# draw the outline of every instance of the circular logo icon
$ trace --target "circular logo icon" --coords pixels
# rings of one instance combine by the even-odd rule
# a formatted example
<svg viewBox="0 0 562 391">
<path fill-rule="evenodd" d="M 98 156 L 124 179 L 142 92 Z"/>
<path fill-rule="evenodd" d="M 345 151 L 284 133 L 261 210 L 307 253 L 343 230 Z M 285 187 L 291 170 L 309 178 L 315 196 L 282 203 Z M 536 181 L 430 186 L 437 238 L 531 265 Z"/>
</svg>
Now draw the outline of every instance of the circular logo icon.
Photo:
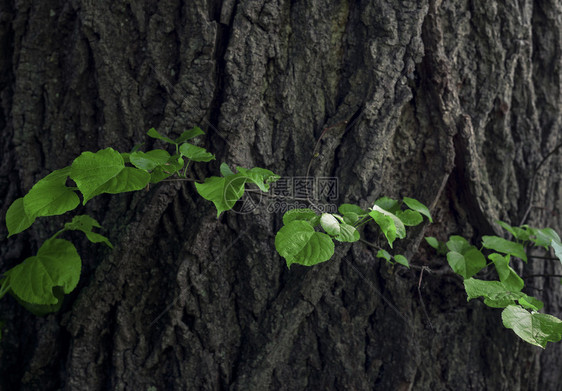
<svg viewBox="0 0 562 391">
<path fill-rule="evenodd" d="M 262 192 L 257 187 L 250 185 L 244 192 L 244 185 L 240 186 L 240 182 L 236 180 L 225 183 L 224 200 L 226 205 L 231 207 L 231 211 L 240 214 L 248 214 L 257 209 L 261 202 L 262 198 Z M 240 196 L 241 192 L 243 196 Z"/>
</svg>

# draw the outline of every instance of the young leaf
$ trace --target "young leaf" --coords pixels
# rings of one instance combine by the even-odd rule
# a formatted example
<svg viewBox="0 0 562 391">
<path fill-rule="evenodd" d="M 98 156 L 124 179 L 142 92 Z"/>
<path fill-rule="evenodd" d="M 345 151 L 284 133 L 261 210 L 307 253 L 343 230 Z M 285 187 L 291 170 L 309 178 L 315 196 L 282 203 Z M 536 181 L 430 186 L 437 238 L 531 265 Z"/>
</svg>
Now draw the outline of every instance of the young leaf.
<svg viewBox="0 0 562 391">
<path fill-rule="evenodd" d="M 149 137 L 161 140 L 171 144 L 175 144 L 177 143 L 173 140 L 165 136 L 163 136 L 153 128 L 151 128 L 147 133 L 147 134 Z"/>
<path fill-rule="evenodd" d="M 286 259 L 287 266 L 290 267 L 291 264 L 296 263 L 307 266 L 311 266 L 326 261 L 331 258 L 334 252 L 334 244 L 331 238 L 327 235 L 320 232 L 316 232 L 312 226 L 304 221 L 292 221 L 280 229 L 276 235 L 275 240 L 275 246 L 279 254 Z"/>
<path fill-rule="evenodd" d="M 419 212 L 413 210 L 407 209 L 409 210 L 402 211 L 400 210 L 396 211 L 396 216 L 402 221 L 405 226 L 414 226 L 418 225 L 423 221 L 423 217 L 422 216 Z"/>
<path fill-rule="evenodd" d="M 84 152 L 72 162 L 70 177 L 76 183 L 84 198 L 83 202 L 84 204 L 93 197 L 101 192 L 97 190 L 118 175 L 125 167 L 123 159 L 120 153 L 110 148 L 106 148 L 95 153 L 89 152 Z"/>
<path fill-rule="evenodd" d="M 324 213 L 321 216 L 320 223 L 322 227 L 326 232 L 328 234 L 332 236 L 339 236 L 341 231 L 339 222 L 332 214 Z"/>
<path fill-rule="evenodd" d="M 464 252 L 470 248 L 471 246 L 465 238 L 457 235 L 452 235 L 449 239 L 446 244 L 447 248 L 451 251 L 454 251 L 462 254 Z"/>
<path fill-rule="evenodd" d="M 551 241 L 551 245 L 554 250 L 556 256 L 561 262 L 562 264 L 562 245 L 559 241 L 553 240 Z"/>
<path fill-rule="evenodd" d="M 410 266 L 408 261 L 406 257 L 402 255 L 398 254 L 394 256 L 395 261 L 400 264 L 409 268 Z"/>
<path fill-rule="evenodd" d="M 378 211 L 373 210 L 369 214 L 374 220 L 378 224 L 386 238 L 391 248 L 392 248 L 393 243 L 396 238 L 396 227 L 392 218 Z"/>
<path fill-rule="evenodd" d="M 541 301 L 531 296 L 526 296 L 522 297 L 521 297 L 517 300 L 520 305 L 525 308 L 530 310 L 537 311 L 538 311 L 544 307 L 544 303 Z"/>
<path fill-rule="evenodd" d="M 66 181 L 70 171 L 70 166 L 62 169 L 56 170 L 51 173 L 36 183 L 32 188 L 23 198 L 23 204 L 26 215 L 32 219 L 43 216 L 47 216 L 60 215 L 77 207 L 80 201 L 75 191 L 66 186 Z"/>
<path fill-rule="evenodd" d="M 334 238 L 337 240 L 343 242 L 354 242 L 359 240 L 360 239 L 360 235 L 356 228 L 346 223 L 341 223 L 340 226 L 340 234 Z"/>
<path fill-rule="evenodd" d="M 535 246 L 543 246 L 546 250 L 550 246 L 552 241 L 560 242 L 560 238 L 557 233 L 553 229 L 549 228 L 545 228 L 541 229 L 531 228 L 530 230 L 533 236 L 529 239 L 534 243 Z"/>
<path fill-rule="evenodd" d="M 263 191 L 268 191 L 270 183 L 279 179 L 279 176 L 266 169 L 255 167 L 251 169 L 246 169 L 241 167 L 237 167 L 239 173 L 228 175 L 224 177 L 211 177 L 206 179 L 204 183 L 196 183 L 195 185 L 198 192 L 202 197 L 214 203 L 217 210 L 217 218 L 222 211 L 231 209 L 234 205 L 244 194 L 244 186 L 246 182 L 253 182 Z M 225 172 L 229 171 L 228 166 L 221 164 L 221 170 Z"/>
<path fill-rule="evenodd" d="M 230 175 L 235 175 L 235 173 L 231 170 L 227 164 L 223 162 L 220 166 L 220 171 L 222 176 L 226 177 Z"/>
<path fill-rule="evenodd" d="M 509 254 L 519 258 L 527 262 L 527 257 L 523 245 L 510 241 L 504 239 L 497 236 L 482 236 L 482 245 L 486 248 L 494 250 L 503 253 Z"/>
<path fill-rule="evenodd" d="M 382 197 L 378 199 L 373 203 L 386 211 L 393 213 L 397 210 L 399 209 L 399 204 L 397 200 L 392 199 L 388 197 Z"/>
<path fill-rule="evenodd" d="M 431 223 L 433 222 L 431 215 L 427 207 L 423 204 L 415 199 L 406 197 L 405 198 L 404 196 L 403 201 L 409 208 L 422 214 L 426 216 Z"/>
<path fill-rule="evenodd" d="M 554 316 L 527 311 L 519 306 L 513 305 L 509 305 L 502 311 L 502 322 L 505 327 L 511 329 L 523 340 L 531 344 L 545 348 L 548 342 L 556 342 L 562 340 L 562 321 Z"/>
<path fill-rule="evenodd" d="M 377 252 L 376 257 L 378 258 L 382 258 L 389 262 L 391 261 L 392 256 L 386 250 L 382 249 L 381 249 Z"/>
<path fill-rule="evenodd" d="M 454 251 L 447 252 L 447 259 L 449 264 L 454 271 L 465 279 L 469 278 L 476 274 L 486 266 L 486 261 L 482 253 L 477 248 L 473 247 L 461 253 Z"/>
<path fill-rule="evenodd" d="M 394 240 L 397 237 L 401 239 L 406 236 L 406 231 L 404 225 L 401 220 L 392 213 L 382 208 L 375 204 L 372 209 L 373 209 L 369 214 L 375 221 L 379 225 L 391 247 Z"/>
<path fill-rule="evenodd" d="M 487 257 L 492 260 L 498 273 L 500 280 L 506 289 L 513 291 L 520 291 L 524 286 L 524 282 L 521 278 L 509 265 L 510 255 L 503 256 L 497 253 L 492 253 Z"/>
<path fill-rule="evenodd" d="M 210 153 L 204 148 L 199 147 L 188 143 L 183 143 L 179 149 L 181 154 L 189 159 L 193 161 L 200 162 L 208 162 L 215 159 L 214 155 Z"/>
<path fill-rule="evenodd" d="M 112 178 L 96 189 L 96 191 L 91 195 L 93 196 L 105 193 L 113 194 L 117 194 L 125 192 L 141 190 L 144 189 L 151 179 L 151 174 L 143 170 L 131 167 L 125 167 L 118 175 Z"/>
<path fill-rule="evenodd" d="M 203 130 L 202 131 L 199 127 L 195 127 L 193 128 L 185 131 L 176 139 L 174 143 L 179 145 L 179 144 L 183 143 L 183 142 L 198 136 L 201 135 L 205 134 Z"/>
<path fill-rule="evenodd" d="M 497 223 L 503 228 L 512 234 L 516 239 L 524 241 L 529 240 L 530 234 L 526 229 L 518 227 L 513 227 L 506 223 L 498 220 Z"/>
<path fill-rule="evenodd" d="M 488 281 L 480 280 L 472 278 L 464 279 L 464 284 L 466 292 L 469 300 L 482 296 L 486 298 L 490 298 L 506 292 L 507 290 L 500 281 Z"/>
<path fill-rule="evenodd" d="M 105 243 L 108 247 L 113 248 L 113 247 L 109 240 L 104 236 L 98 233 L 92 232 L 92 228 L 102 228 L 97 221 L 91 217 L 87 215 L 80 215 L 74 217 L 71 222 L 65 224 L 64 230 L 78 230 L 83 232 L 89 240 L 93 243 Z"/>
<path fill-rule="evenodd" d="M 425 239 L 429 245 L 435 249 L 436 249 L 437 253 L 441 255 L 443 255 L 447 254 L 448 250 L 446 244 L 443 242 L 438 241 L 435 237 L 425 237 Z"/>
<path fill-rule="evenodd" d="M 318 216 L 313 210 L 309 209 L 293 209 L 286 212 L 283 217 L 283 224 L 286 225 L 292 221 L 299 220 L 303 220 L 312 223 Z"/>
<path fill-rule="evenodd" d="M 432 247 L 437 250 L 439 247 L 439 241 L 434 237 L 425 237 L 426 242 Z"/>
<path fill-rule="evenodd" d="M 358 206 L 353 204 L 347 204 L 345 203 L 341 205 L 338 208 L 339 213 L 345 216 L 346 214 L 353 213 L 357 215 L 364 215 L 368 213 Z"/>
<path fill-rule="evenodd" d="M 70 293 L 77 285 L 81 270 L 81 260 L 73 244 L 63 239 L 50 239 L 45 241 L 38 251 L 37 255 L 28 258 L 18 265 L 3 274 L 8 278 L 10 289 L 18 298 L 26 302 L 36 304 L 57 304 L 59 300 L 53 293 L 53 288 L 59 286 L 63 288 L 64 293 Z"/>
<path fill-rule="evenodd" d="M 244 194 L 244 190 L 245 178 L 238 176 L 238 174 L 234 174 L 226 177 L 211 177 L 205 179 L 204 183 L 195 183 L 197 192 L 204 198 L 214 203 L 217 210 L 217 216 L 218 218 L 223 211 L 231 210 L 234 205 Z"/>
<path fill-rule="evenodd" d="M 167 151 L 159 149 L 155 149 L 157 150 L 152 150 L 145 153 L 140 151 L 131 153 L 129 157 L 130 162 L 136 167 L 148 171 L 153 171 L 156 167 L 166 165 L 170 159 L 170 155 Z"/>
<path fill-rule="evenodd" d="M 21 232 L 25 230 L 32 225 L 36 218 L 31 218 L 25 213 L 24 206 L 23 197 L 17 199 L 11 204 L 6 213 L 6 224 L 9 233 L 8 238 L 11 236 Z"/>
<path fill-rule="evenodd" d="M 242 167 L 237 167 L 238 172 L 240 176 L 245 178 L 248 181 L 252 182 L 258 186 L 261 191 L 266 192 L 269 190 L 269 184 L 278 180 L 280 177 L 269 170 L 258 167 L 255 167 L 250 169 L 246 169 Z"/>
</svg>

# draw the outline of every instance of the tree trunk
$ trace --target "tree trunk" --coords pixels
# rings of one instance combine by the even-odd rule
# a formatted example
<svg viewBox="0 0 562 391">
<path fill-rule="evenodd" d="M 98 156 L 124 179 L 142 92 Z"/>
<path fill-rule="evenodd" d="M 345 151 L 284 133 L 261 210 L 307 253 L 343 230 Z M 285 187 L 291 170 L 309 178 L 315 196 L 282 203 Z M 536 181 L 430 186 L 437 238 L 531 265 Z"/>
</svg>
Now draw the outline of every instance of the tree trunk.
<svg viewBox="0 0 562 391">
<path fill-rule="evenodd" d="M 435 222 L 413 230 L 393 251 L 405 254 L 414 268 L 394 267 L 375 257 L 376 250 L 361 243 L 339 245 L 332 260 L 310 268 L 293 265 L 289 271 L 274 247 L 274 236 L 281 226 L 283 204 L 262 196 L 256 208 L 230 210 L 217 219 L 213 205 L 199 196 L 191 183 L 167 182 L 136 193 L 100 196 L 81 209 L 99 220 L 116 249 L 110 251 L 74 238 L 84 263 L 79 288 L 66 298 L 61 311 L 42 318 L 29 314 L 10 297 L 0 301 L 1 319 L 6 321 L 0 353 L 0 390 L 304 390 L 562 390 L 561 344 L 550 344 L 545 351 L 531 347 L 502 326 L 500 312 L 476 300 L 467 303 L 461 279 L 422 240 L 425 234 L 444 240 L 455 233 L 476 240 L 484 234 L 501 234 L 496 219 L 518 225 L 531 206 L 526 224 L 562 229 L 562 156 L 559 151 L 539 165 L 561 140 L 562 6 L 558 1 L 367 1 L 176 1 L 144 2 L 25 0 L 0 4 L 0 126 L 1 130 L 0 209 L 3 217 L 10 204 L 50 171 L 66 166 L 83 151 L 111 147 L 124 152 L 141 142 L 148 148 L 160 145 L 144 135 L 151 126 L 172 137 L 197 124 L 207 132 L 201 143 L 218 157 L 213 164 L 195 164 L 192 173 L 197 179 L 217 175 L 220 161 L 234 166 L 267 168 L 287 179 L 302 177 L 337 178 L 337 200 L 323 197 L 318 178 L 315 202 L 326 207 L 347 202 L 369 207 L 380 196 L 416 198 L 432 208 Z M 40 218 L 29 231 L 0 242 L 0 271 L 5 271 L 31 254 L 70 217 Z M 556 278 L 532 278 L 528 292 L 545 301 L 547 313 L 562 316 L 562 290 Z M 561 265 L 534 259 L 521 267 L 524 274 L 560 274 Z M 367 240 L 384 244 L 376 230 L 367 228 L 363 233 Z"/>
</svg>

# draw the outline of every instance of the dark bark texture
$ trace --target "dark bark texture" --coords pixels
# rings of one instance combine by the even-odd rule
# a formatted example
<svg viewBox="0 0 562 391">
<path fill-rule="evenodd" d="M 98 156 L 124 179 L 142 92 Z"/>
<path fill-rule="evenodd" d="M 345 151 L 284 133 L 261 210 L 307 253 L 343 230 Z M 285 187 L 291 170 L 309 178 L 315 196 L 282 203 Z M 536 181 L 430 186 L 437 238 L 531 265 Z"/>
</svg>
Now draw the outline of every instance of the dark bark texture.
<svg viewBox="0 0 562 391">
<path fill-rule="evenodd" d="M 141 192 L 99 197 L 80 208 L 99 220 L 116 249 L 110 251 L 74 238 L 84 262 L 79 288 L 66 298 L 61 312 L 38 319 L 9 298 L 0 301 L 1 319 L 6 321 L 0 353 L 0 390 L 562 390 L 561 344 L 552 344 L 544 351 L 524 343 L 501 325 L 500 310 L 490 309 L 477 300 L 467 303 L 461 279 L 422 240 L 425 234 L 444 240 L 453 233 L 477 240 L 482 234 L 500 234 L 497 218 L 517 225 L 531 206 L 527 224 L 562 230 L 562 153 L 556 152 L 536 168 L 561 140 L 562 4 L 555 0 L 483 1 L 346 0 L 278 1 L 195 0 L 183 1 L 5 0 L 0 5 L 0 211 L 3 218 L 10 203 L 50 171 L 66 166 L 83 151 L 112 147 L 123 152 L 142 142 L 149 148 L 160 145 L 144 135 L 151 126 L 172 137 L 197 124 L 207 131 L 201 143 L 218 157 L 215 163 L 194 165 L 192 173 L 198 179 L 218 174 L 219 161 L 244 167 L 263 166 L 284 177 L 338 177 L 338 203 L 349 202 L 368 207 L 380 196 L 417 198 L 431 207 L 436 223 L 413 229 L 394 251 L 404 253 L 416 268 L 392 267 L 375 257 L 376 250 L 361 243 L 338 245 L 333 259 L 310 269 L 296 265 L 289 270 L 274 249 L 274 237 L 282 222 L 282 211 L 272 211 L 265 197 L 252 213 L 227 212 L 217 219 L 214 205 L 198 196 L 192 183 L 167 182 Z M 0 270 L 6 270 L 30 255 L 70 217 L 42 218 L 30 230 L 0 243 Z M 562 316 L 562 292 L 558 279 L 539 277 L 529 280 L 527 291 L 546 301 L 545 312 Z M 561 265 L 539 259 L 518 266 L 524 275 L 560 273 Z M 363 232 L 368 241 L 385 244 L 373 228 Z M 419 296 L 420 267 L 432 269 L 424 273 Z"/>
</svg>

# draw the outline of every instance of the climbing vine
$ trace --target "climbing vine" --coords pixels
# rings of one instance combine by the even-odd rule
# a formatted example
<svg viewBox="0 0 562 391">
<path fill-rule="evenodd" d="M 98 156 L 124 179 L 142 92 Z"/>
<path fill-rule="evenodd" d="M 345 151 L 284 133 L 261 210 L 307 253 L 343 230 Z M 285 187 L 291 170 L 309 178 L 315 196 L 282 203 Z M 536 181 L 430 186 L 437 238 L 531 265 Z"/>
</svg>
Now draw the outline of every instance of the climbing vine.
<svg viewBox="0 0 562 391">
<path fill-rule="evenodd" d="M 182 133 L 178 138 L 172 139 L 162 135 L 152 128 L 147 132 L 148 136 L 170 144 L 174 150 L 172 154 L 162 148 L 143 152 L 136 146 L 130 153 L 121 153 L 110 148 L 94 152 L 84 152 L 74 160 L 70 166 L 54 171 L 36 183 L 24 197 L 16 199 L 5 214 L 9 237 L 28 229 L 37 218 L 64 214 L 102 194 L 115 194 L 145 189 L 148 185 L 175 178 L 188 179 L 187 173 L 191 162 L 208 162 L 216 158 L 207 149 L 186 142 L 205 133 L 196 127 Z M 525 283 L 510 265 L 513 257 L 527 262 L 525 247 L 530 245 L 553 249 L 557 257 L 562 260 L 562 243 L 556 232 L 549 228 L 539 229 L 526 226 L 516 227 L 500 222 L 503 227 L 514 236 L 516 242 L 495 236 L 483 236 L 481 249 L 471 245 L 465 238 L 452 235 L 446 243 L 431 237 L 426 238 L 428 244 L 444 255 L 454 272 L 463 277 L 468 300 L 483 297 L 486 305 L 496 308 L 503 308 L 502 319 L 504 326 L 511 329 L 525 341 L 544 348 L 548 343 L 562 340 L 562 321 L 553 316 L 537 312 L 544 306 L 541 301 L 522 292 Z M 283 215 L 283 226 L 277 233 L 275 239 L 276 250 L 285 260 L 288 267 L 295 263 L 310 266 L 329 260 L 334 254 L 335 242 L 355 242 L 360 240 L 360 227 L 373 222 L 385 237 L 391 250 L 396 239 L 406 238 L 406 227 L 421 225 L 425 216 L 431 224 L 432 218 L 427 206 L 412 198 L 405 197 L 400 201 L 382 196 L 367 211 L 358 205 L 346 204 L 339 205 L 338 213 L 318 213 L 312 208 L 290 210 Z M 95 219 L 87 215 L 78 215 L 43 243 L 36 254 L 3 273 L 0 279 L 0 299 L 9 292 L 22 305 L 35 314 L 42 315 L 59 310 L 64 296 L 75 289 L 80 278 L 82 262 L 76 248 L 70 241 L 60 238 L 66 231 L 81 231 L 90 242 L 113 247 L 108 238 L 93 230 L 102 228 Z M 201 182 L 195 181 L 196 191 L 205 199 L 214 203 L 218 215 L 229 210 L 243 197 L 247 183 L 255 184 L 262 192 L 268 192 L 271 184 L 281 178 L 269 170 L 257 167 L 251 168 L 236 167 L 235 173 L 225 162 L 220 167 L 221 176 L 213 176 Z M 410 268 L 409 260 L 402 254 L 392 254 L 384 248 L 379 248 L 376 256 Z M 473 278 L 492 263 L 500 280 L 492 281 Z"/>
</svg>

